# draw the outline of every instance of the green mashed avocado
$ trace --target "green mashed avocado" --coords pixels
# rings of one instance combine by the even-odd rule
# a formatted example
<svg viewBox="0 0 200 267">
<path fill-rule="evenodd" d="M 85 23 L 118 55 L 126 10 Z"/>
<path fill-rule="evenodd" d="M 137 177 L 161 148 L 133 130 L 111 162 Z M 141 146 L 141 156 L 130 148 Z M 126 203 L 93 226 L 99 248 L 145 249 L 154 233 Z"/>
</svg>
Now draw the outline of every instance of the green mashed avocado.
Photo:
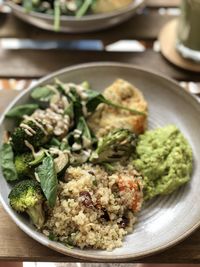
<svg viewBox="0 0 200 267">
<path fill-rule="evenodd" d="M 134 161 L 135 168 L 144 176 L 144 197 L 146 200 L 152 198 L 157 195 L 162 195 L 169 194 L 185 183 L 189 181 L 191 175 L 192 169 L 192 150 L 189 144 L 177 127 L 173 125 L 170 125 L 165 127 L 154 130 L 148 131 L 144 134 L 140 136 L 136 150 L 136 158 Z"/>
</svg>

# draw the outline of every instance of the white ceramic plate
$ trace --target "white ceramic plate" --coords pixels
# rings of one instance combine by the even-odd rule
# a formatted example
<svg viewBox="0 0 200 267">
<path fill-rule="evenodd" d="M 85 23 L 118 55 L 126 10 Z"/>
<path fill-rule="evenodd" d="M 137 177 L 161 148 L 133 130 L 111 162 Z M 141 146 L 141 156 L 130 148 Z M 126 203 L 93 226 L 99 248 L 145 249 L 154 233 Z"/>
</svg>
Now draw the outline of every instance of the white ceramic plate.
<svg viewBox="0 0 200 267">
<path fill-rule="evenodd" d="M 133 0 L 133 2 L 127 6 L 123 8 L 119 9 L 115 11 L 102 14 L 96 14 L 83 16 L 82 18 L 75 18 L 74 16 L 70 16 L 62 15 L 61 18 L 60 32 L 77 33 L 86 32 L 90 32 L 103 29 L 109 28 L 125 21 L 132 17 L 136 12 L 140 8 L 145 5 L 145 0 Z M 14 14 L 19 18 L 31 24 L 46 30 L 54 30 L 54 21 L 53 16 L 37 12 L 28 12 L 30 13 L 25 12 L 24 8 L 20 6 L 9 0 L 5 1 L 11 8 Z"/>
<path fill-rule="evenodd" d="M 67 248 L 63 245 L 49 240 L 43 235 L 37 232 L 27 219 L 22 216 L 15 213 L 10 207 L 8 201 L 8 196 L 10 188 L 0 172 L 0 199 L 5 209 L 18 226 L 31 237 L 43 244 L 51 248 L 67 255 L 87 260 L 106 261 L 123 261 L 137 258 L 149 255 L 167 248 L 177 243 L 187 236 L 200 225 L 200 196 L 199 192 L 200 184 L 200 141 L 199 137 L 200 129 L 200 106 L 198 102 L 195 98 L 185 91 L 175 82 L 162 76 L 128 65 L 113 63 L 94 63 L 90 64 L 81 65 L 65 69 L 52 74 L 40 80 L 36 86 L 52 82 L 54 77 L 56 77 L 65 82 L 73 82 L 78 83 L 87 80 L 91 83 L 93 89 L 101 90 L 112 83 L 116 78 L 123 78 L 136 85 L 143 93 L 149 104 L 149 127 L 153 128 L 173 123 L 178 126 L 189 141 L 192 147 L 194 155 L 194 168 L 191 182 L 181 188 L 169 196 L 156 198 L 144 206 L 140 214 L 134 231 L 126 237 L 121 248 L 118 248 L 110 252 L 101 250 L 95 250 L 89 249 L 81 250 L 77 248 L 71 249 Z M 7 110 L 16 105 L 27 102 L 32 88 L 29 88 L 10 104 Z M 4 129 L 11 129 L 13 126 L 11 121 L 7 120 L 2 116 L 0 124 L 0 138 L 1 142 Z"/>
</svg>

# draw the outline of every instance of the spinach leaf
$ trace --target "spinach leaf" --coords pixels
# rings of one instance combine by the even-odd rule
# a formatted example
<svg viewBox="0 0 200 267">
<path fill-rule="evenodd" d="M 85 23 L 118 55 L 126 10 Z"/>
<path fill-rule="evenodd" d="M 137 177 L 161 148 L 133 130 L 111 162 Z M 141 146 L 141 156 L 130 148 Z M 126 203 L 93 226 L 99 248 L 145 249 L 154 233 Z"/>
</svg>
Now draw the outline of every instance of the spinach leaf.
<svg viewBox="0 0 200 267">
<path fill-rule="evenodd" d="M 135 109 L 129 108 L 119 104 L 114 103 L 108 99 L 104 98 L 104 102 L 102 103 L 104 103 L 118 109 L 126 110 L 130 112 L 135 115 L 139 115 L 146 116 L 148 115 L 144 112 L 139 111 Z"/>
<path fill-rule="evenodd" d="M 82 153 L 83 155 L 82 159 L 83 158 L 87 158 L 83 152 L 84 149 L 91 149 L 96 139 L 92 134 L 83 116 L 82 115 L 79 119 L 76 129 L 68 134 L 67 138 L 69 146 L 71 147 L 71 151 L 77 154 L 77 156 L 80 156 L 80 158 Z"/>
<path fill-rule="evenodd" d="M 69 150 L 70 152 L 70 147 L 68 143 L 67 138 L 66 140 L 62 140 L 61 144 L 60 145 L 60 150 L 64 151 L 65 150 Z"/>
<path fill-rule="evenodd" d="M 87 90 L 87 94 L 88 98 L 86 105 L 88 113 L 89 112 L 94 112 L 99 104 L 104 103 L 105 103 L 105 99 L 102 94 L 99 93 L 95 91 L 89 90 Z"/>
<path fill-rule="evenodd" d="M 58 182 L 54 164 L 54 160 L 53 160 L 52 156 L 48 155 L 48 156 L 44 158 L 42 164 L 36 169 L 36 173 L 37 173 L 40 180 L 42 191 L 43 191 L 46 198 L 50 207 L 53 208 L 56 202 L 57 192 Z"/>
<path fill-rule="evenodd" d="M 111 106 L 118 109 L 121 109 L 129 111 L 133 114 L 138 115 L 142 115 L 146 116 L 146 113 L 130 108 L 123 106 L 119 104 L 114 103 L 108 99 L 106 98 L 101 94 L 95 91 L 91 90 L 87 90 L 86 92 L 88 97 L 88 101 L 87 101 L 86 105 L 88 112 L 94 112 L 98 105 L 102 103 L 106 104 L 107 105 Z"/>
<path fill-rule="evenodd" d="M 73 87 L 71 87 L 69 93 L 68 91 L 67 97 L 68 97 L 70 101 L 75 102 L 80 102 L 81 101 L 80 97 L 77 92 L 75 88 Z"/>
<path fill-rule="evenodd" d="M 31 96 L 34 100 L 48 102 L 50 101 L 53 95 L 55 95 L 55 92 L 48 87 L 49 86 L 45 86 L 43 87 L 38 87 L 33 90 L 31 94 Z"/>
<path fill-rule="evenodd" d="M 71 88 L 70 91 L 67 96 L 70 102 L 72 103 L 73 107 L 73 113 L 75 124 L 76 126 L 78 122 L 80 117 L 83 115 L 82 106 L 80 97 L 77 92 L 75 88 Z"/>
<path fill-rule="evenodd" d="M 25 105 L 20 105 L 13 108 L 9 111 L 7 112 L 6 117 L 11 118 L 19 118 L 19 119 L 23 117 L 25 115 L 31 115 L 35 110 L 39 108 L 40 107 L 36 104 L 23 104 Z"/>
<path fill-rule="evenodd" d="M 57 78 L 55 78 L 56 89 L 61 93 L 67 96 L 68 96 L 68 93 L 66 93 L 65 86 L 66 85 Z M 81 84 L 82 87 L 87 90 L 88 89 L 90 88 L 90 85 L 88 81 L 83 81 Z"/>
<path fill-rule="evenodd" d="M 74 109 L 72 101 L 66 109 L 65 107 L 64 114 L 64 115 L 68 115 L 72 120 L 74 117 Z"/>
<path fill-rule="evenodd" d="M 66 95 L 65 88 L 65 86 L 63 82 L 62 82 L 57 78 L 55 78 L 54 81 L 56 85 L 56 89 L 62 94 Z"/>
<path fill-rule="evenodd" d="M 102 97 L 104 96 L 97 91 L 94 91 L 94 90 L 87 88 L 89 89 L 85 90 L 85 92 L 87 95 L 87 99 L 90 100 L 91 100 L 96 97 L 102 96 Z"/>
<path fill-rule="evenodd" d="M 7 181 L 14 181 L 18 179 L 18 176 L 15 168 L 14 161 L 14 155 L 11 144 L 9 143 L 4 143 L 1 148 L 0 151 L 0 165 L 2 169 L 2 172 L 4 176 Z"/>
<path fill-rule="evenodd" d="M 76 126 L 81 116 L 83 116 L 83 113 L 82 106 L 81 102 L 76 101 L 73 103 L 74 107 L 74 118 L 75 124 Z"/>
<path fill-rule="evenodd" d="M 92 139 L 90 130 L 86 122 L 84 117 L 80 117 L 77 127 L 77 129 L 81 131 L 82 135 L 83 136 L 89 140 L 91 141 Z"/>
<path fill-rule="evenodd" d="M 59 147 L 61 143 L 60 140 L 55 137 L 53 137 L 50 142 L 49 144 L 51 148 L 51 146 Z"/>
</svg>

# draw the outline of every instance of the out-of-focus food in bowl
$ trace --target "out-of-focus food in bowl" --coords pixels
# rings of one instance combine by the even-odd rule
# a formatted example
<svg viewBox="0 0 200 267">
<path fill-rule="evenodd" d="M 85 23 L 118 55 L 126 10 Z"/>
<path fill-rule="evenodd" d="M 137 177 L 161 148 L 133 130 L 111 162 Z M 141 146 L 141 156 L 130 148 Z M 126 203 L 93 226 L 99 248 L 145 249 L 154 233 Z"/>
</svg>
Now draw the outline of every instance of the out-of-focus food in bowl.
<svg viewBox="0 0 200 267">
<path fill-rule="evenodd" d="M 48 0 L 36 0 L 38 1 L 30 0 L 25 1 L 21 0 L 12 0 L 14 3 L 23 7 L 25 12 L 36 12 L 51 15 L 54 19 L 54 30 L 60 30 L 61 22 L 61 16 L 73 16 L 78 19 L 84 16 L 89 15 L 95 14 L 106 13 L 114 11 L 124 7 L 134 1 L 132 0 L 124 0 L 120 1 L 116 0 L 77 0 L 52 0 L 54 1 Z"/>
<path fill-rule="evenodd" d="M 95 13 L 102 13 L 111 12 L 118 9 L 122 8 L 128 5 L 134 1 L 132 0 L 97 0 L 94 4 L 92 8 L 92 11 Z"/>
</svg>

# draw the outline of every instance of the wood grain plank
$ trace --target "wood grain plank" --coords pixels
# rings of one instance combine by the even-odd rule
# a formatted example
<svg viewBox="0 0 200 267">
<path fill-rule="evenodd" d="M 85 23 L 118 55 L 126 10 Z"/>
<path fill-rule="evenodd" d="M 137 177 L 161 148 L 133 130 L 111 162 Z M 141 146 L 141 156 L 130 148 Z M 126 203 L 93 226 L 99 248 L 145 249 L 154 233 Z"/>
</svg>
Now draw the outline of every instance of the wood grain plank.
<svg viewBox="0 0 200 267">
<path fill-rule="evenodd" d="M 35 27 L 25 23 L 20 20 L 16 18 L 10 13 L 0 13 L 0 38 L 14 38 L 42 40 L 77 40 L 84 39 L 97 40 L 101 40 L 106 43 L 110 43 L 118 40 L 125 39 L 141 39 L 143 40 L 156 39 L 160 31 L 164 24 L 176 17 L 168 15 L 160 15 L 156 12 L 150 13 L 147 11 L 141 15 L 137 15 L 128 21 L 122 24 L 111 29 L 106 30 L 93 33 L 79 34 L 72 34 L 56 33 L 39 29 Z"/>
<path fill-rule="evenodd" d="M 81 267 L 127 267 L 126 263 L 115 263 L 114 265 L 111 263 L 81 263 Z M 68 263 L 66 266 L 66 263 L 55 263 L 55 266 L 58 267 L 77 267 L 77 264 L 75 263 Z M 131 267 L 142 267 L 144 267 L 140 265 L 140 266 L 136 263 L 137 264 L 132 264 Z M 151 267 L 155 267 L 153 266 L 148 266 Z M 188 266 L 186 267 L 190 267 L 192 266 Z M 34 266 L 37 267 L 39 266 Z"/>
<path fill-rule="evenodd" d="M 137 65 L 144 68 L 149 69 L 168 76 L 175 79 L 184 81 L 200 81 L 200 77 L 198 73 L 194 73 L 182 70 L 174 66 L 169 63 L 158 53 L 151 50 L 147 50 L 144 52 L 137 53 L 135 52 L 115 52 L 93 51 L 76 51 L 54 50 L 2 50 L 0 53 L 0 77 L 4 77 L 8 78 L 12 77 L 23 78 L 37 78 L 49 74 L 49 73 L 62 68 L 76 64 L 89 62 L 104 61 L 110 61 L 127 63 Z"/>
<path fill-rule="evenodd" d="M 181 1 L 182 0 L 147 0 L 147 6 L 151 8 L 153 7 L 154 8 L 160 8 L 164 7 L 167 8 L 178 7 L 180 5 Z"/>
<path fill-rule="evenodd" d="M 0 234 L 2 242 L 0 242 L 0 259 L 3 260 L 24 261 L 28 260 L 33 261 L 57 261 L 58 258 L 62 261 L 75 261 L 77 260 L 70 257 L 60 255 L 60 254 L 41 245 L 37 242 L 28 237 L 24 232 L 22 232 L 8 216 L 1 206 L 0 208 Z"/>
<path fill-rule="evenodd" d="M 0 244 L 0 260 L 19 261 L 37 261 L 60 262 L 80 262 L 80 260 L 60 254 L 40 244 L 29 237 L 19 229 L 6 213 L 0 205 L 0 237 L 1 235 Z M 154 263 L 200 263 L 200 230 L 198 230 L 184 241 L 178 245 L 163 252 L 158 254 L 135 261 L 128 261 L 131 262 Z"/>
</svg>

